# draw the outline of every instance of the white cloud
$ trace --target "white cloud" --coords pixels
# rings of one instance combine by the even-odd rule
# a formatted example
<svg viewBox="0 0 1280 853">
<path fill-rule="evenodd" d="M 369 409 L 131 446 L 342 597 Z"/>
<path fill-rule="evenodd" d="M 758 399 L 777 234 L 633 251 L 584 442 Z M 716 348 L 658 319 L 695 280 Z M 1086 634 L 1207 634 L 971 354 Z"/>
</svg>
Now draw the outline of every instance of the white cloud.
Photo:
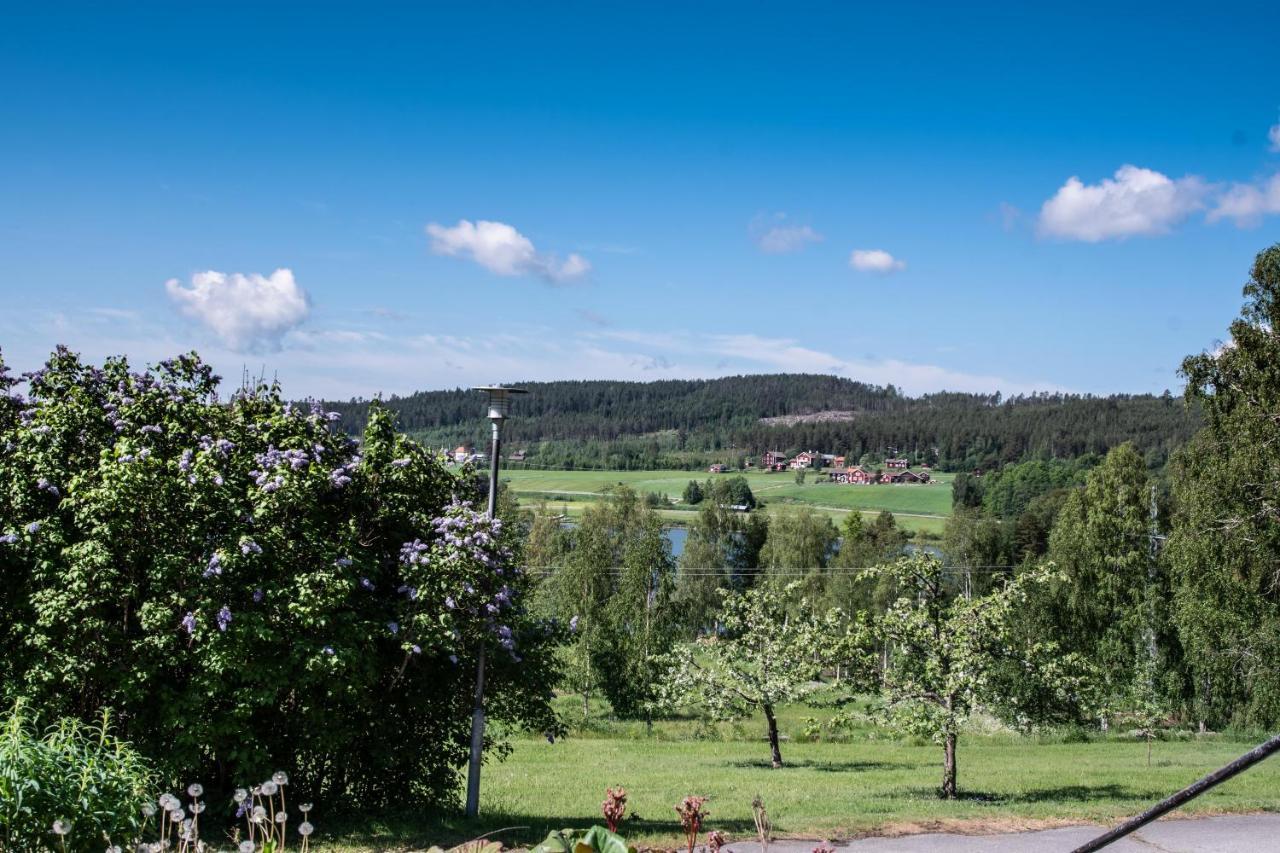
<svg viewBox="0 0 1280 853">
<path fill-rule="evenodd" d="M 310 313 L 310 301 L 306 292 L 298 285 L 290 269 L 282 268 L 265 277 L 260 274 L 223 273 L 211 270 L 194 274 L 189 288 L 176 279 L 169 280 L 164 284 L 170 297 L 184 314 L 197 320 L 214 332 L 223 343 L 236 352 L 279 350 L 284 335 L 301 324 Z"/>
<path fill-rule="evenodd" d="M 758 248 L 763 252 L 773 254 L 791 253 L 803 250 L 808 244 L 821 242 L 825 237 L 808 225 L 785 224 L 786 214 L 778 213 L 768 217 L 759 214 L 748 224 L 748 231 Z"/>
<path fill-rule="evenodd" d="M 1233 220 L 1238 227 L 1256 226 L 1264 215 L 1280 213 L 1280 173 L 1257 184 L 1234 184 L 1218 199 L 1214 208 L 1207 217 L 1210 222 L 1215 222 L 1225 218 Z"/>
<path fill-rule="evenodd" d="M 888 252 L 878 249 L 856 249 L 851 252 L 849 263 L 850 267 L 863 272 L 871 272 L 886 274 L 905 269 L 906 262 L 896 258 Z"/>
<path fill-rule="evenodd" d="M 554 284 L 560 284 L 584 276 L 592 268 L 587 260 L 573 252 L 562 262 L 553 254 L 538 252 L 531 241 L 510 225 L 499 222 L 480 220 L 473 222 L 464 219 L 451 227 L 430 223 L 425 229 L 431 240 L 431 249 L 435 254 L 468 258 L 492 272 L 503 276 L 534 275 Z"/>
<path fill-rule="evenodd" d="M 802 226 L 776 226 L 759 235 L 756 240 L 757 244 L 761 250 L 767 253 L 788 253 L 797 251 L 804 248 L 808 244 L 823 241 L 823 236 L 807 225 Z"/>
<path fill-rule="evenodd" d="M 1039 233 L 1050 236 L 1089 242 L 1165 233 L 1200 207 L 1209 189 L 1200 178 L 1192 176 L 1174 180 L 1159 172 L 1125 164 L 1111 177 L 1093 185 L 1085 185 L 1074 175 L 1040 208 Z"/>
</svg>

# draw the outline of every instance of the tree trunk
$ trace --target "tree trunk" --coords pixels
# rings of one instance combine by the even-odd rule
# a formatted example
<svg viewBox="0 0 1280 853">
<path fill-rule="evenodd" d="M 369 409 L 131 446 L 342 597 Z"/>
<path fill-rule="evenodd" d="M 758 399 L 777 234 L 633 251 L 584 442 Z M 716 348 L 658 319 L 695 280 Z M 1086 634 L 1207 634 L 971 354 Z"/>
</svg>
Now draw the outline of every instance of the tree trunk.
<svg viewBox="0 0 1280 853">
<path fill-rule="evenodd" d="M 776 718 L 771 704 L 765 704 L 763 708 L 768 724 L 768 735 L 771 752 L 772 767 L 776 769 L 783 766 L 779 742 L 779 737 Z"/>
<path fill-rule="evenodd" d="M 945 736 L 944 745 L 944 764 L 943 779 L 940 794 L 944 799 L 955 799 L 957 795 L 957 775 L 956 748 L 957 736 L 954 731 L 948 731 Z"/>
</svg>

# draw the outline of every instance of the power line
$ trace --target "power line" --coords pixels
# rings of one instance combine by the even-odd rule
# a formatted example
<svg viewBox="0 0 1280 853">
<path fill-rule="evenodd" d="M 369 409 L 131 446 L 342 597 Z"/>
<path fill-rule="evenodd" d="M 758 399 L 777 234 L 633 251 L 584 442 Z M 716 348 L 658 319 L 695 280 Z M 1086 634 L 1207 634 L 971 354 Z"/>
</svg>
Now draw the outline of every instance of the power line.
<svg viewBox="0 0 1280 853">
<path fill-rule="evenodd" d="M 726 568 L 704 567 L 677 567 L 672 570 L 678 575 L 701 576 L 716 576 L 735 573 L 740 574 L 751 573 L 774 576 L 806 576 L 814 572 L 830 575 L 844 575 L 858 573 L 885 573 L 891 569 L 879 564 L 874 566 L 854 567 L 822 567 L 800 568 Z M 959 575 L 974 574 L 1002 574 L 1020 567 L 1013 565 L 988 565 L 984 566 L 939 566 L 942 573 Z M 539 567 L 522 567 L 525 574 L 549 575 L 565 570 L 566 566 L 543 566 Z M 633 570 L 625 567 L 616 566 L 597 569 L 598 573 L 613 576 L 620 576 Z"/>
</svg>

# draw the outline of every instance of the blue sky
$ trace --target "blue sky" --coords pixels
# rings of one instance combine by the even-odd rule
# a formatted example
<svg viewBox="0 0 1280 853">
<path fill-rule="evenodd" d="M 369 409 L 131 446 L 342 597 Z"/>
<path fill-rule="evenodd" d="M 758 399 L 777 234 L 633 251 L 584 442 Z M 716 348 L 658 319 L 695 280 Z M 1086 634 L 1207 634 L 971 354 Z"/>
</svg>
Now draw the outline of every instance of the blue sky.
<svg viewBox="0 0 1280 853">
<path fill-rule="evenodd" d="M 502 381 L 559 378 L 659 378 L 808 370 L 927 390 L 1177 391 L 1180 358 L 1214 345 L 1236 312 L 1252 255 L 1280 237 L 1280 65 L 1275 60 L 1278 5 L 1217 3 L 1199 13 L 1171 5 L 882 5 L 744 4 L 36 4 L 8 7 L 0 37 L 0 346 L 11 365 L 30 370 L 59 342 L 96 359 L 118 352 L 144 363 L 196 347 L 230 378 L 245 369 L 279 376 L 290 395 L 353 396 Z"/>
</svg>

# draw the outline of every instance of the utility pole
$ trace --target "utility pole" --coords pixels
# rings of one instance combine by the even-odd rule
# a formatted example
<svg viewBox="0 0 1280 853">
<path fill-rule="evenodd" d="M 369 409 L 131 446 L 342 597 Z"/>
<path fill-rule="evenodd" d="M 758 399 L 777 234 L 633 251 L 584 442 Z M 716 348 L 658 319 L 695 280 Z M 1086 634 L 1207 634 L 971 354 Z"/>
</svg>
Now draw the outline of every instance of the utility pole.
<svg viewBox="0 0 1280 853">
<path fill-rule="evenodd" d="M 485 676 L 486 646 L 482 640 L 478 650 L 467 783 L 466 814 L 469 819 L 478 816 L 480 788 L 480 776 L 485 718 L 483 701 Z M 495 386 L 481 386 L 474 389 L 486 392 L 488 399 L 488 416 L 492 429 L 488 500 L 487 510 L 490 520 L 496 516 L 499 465 L 501 446 L 501 429 L 510 408 L 510 395 L 528 393 L 524 389 Z"/>
</svg>

